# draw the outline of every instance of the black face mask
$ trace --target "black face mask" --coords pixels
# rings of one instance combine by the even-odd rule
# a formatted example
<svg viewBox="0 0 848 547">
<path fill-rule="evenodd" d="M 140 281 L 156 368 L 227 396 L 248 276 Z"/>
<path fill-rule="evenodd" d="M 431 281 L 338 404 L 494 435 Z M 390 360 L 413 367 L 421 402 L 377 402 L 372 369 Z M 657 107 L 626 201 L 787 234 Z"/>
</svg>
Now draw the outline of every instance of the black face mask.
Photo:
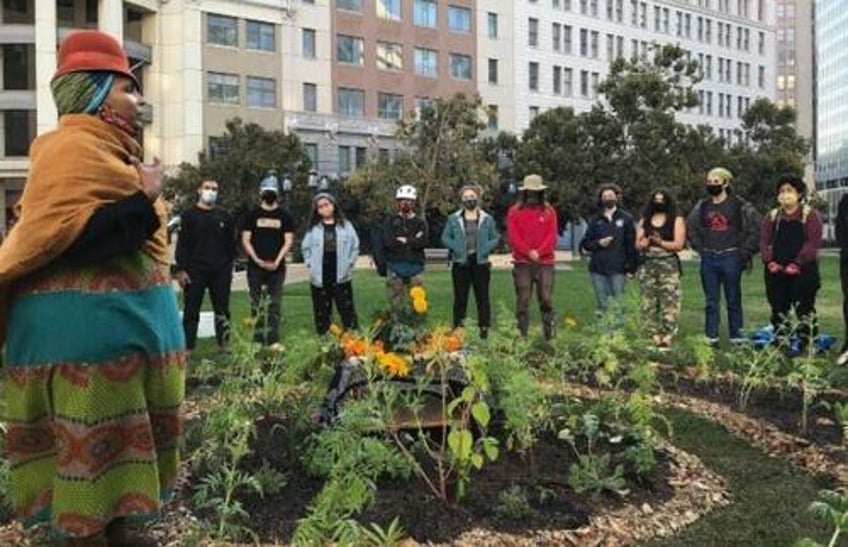
<svg viewBox="0 0 848 547">
<path fill-rule="evenodd" d="M 652 204 L 652 210 L 657 213 L 663 213 L 667 212 L 668 208 L 668 204 L 663 202 L 655 202 L 653 203 Z"/>
<path fill-rule="evenodd" d="M 529 205 L 538 205 L 542 203 L 542 193 L 534 191 L 527 191 L 525 197 L 525 203 Z"/>
<path fill-rule="evenodd" d="M 272 204 L 277 201 L 277 194 L 273 192 L 263 192 L 261 195 L 261 199 L 267 204 Z"/>
<path fill-rule="evenodd" d="M 720 184 L 718 185 L 708 184 L 707 183 L 706 188 L 707 193 L 712 196 L 719 196 L 723 191 L 726 185 Z"/>
<path fill-rule="evenodd" d="M 607 200 L 602 200 L 601 203 L 602 207 L 606 209 L 613 209 L 617 204 L 617 200 L 613 199 L 605 199 Z"/>
<path fill-rule="evenodd" d="M 468 199 L 463 201 L 463 205 L 465 209 L 469 210 L 473 210 L 477 208 L 478 203 L 478 199 Z"/>
</svg>

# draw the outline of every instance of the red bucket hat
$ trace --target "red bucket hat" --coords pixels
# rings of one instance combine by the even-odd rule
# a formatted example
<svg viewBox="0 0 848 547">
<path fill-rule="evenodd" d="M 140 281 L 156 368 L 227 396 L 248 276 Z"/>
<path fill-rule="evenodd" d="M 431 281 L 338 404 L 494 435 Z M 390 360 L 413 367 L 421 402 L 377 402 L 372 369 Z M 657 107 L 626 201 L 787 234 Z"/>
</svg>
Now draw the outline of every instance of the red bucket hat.
<svg viewBox="0 0 848 547">
<path fill-rule="evenodd" d="M 74 32 L 67 36 L 60 46 L 58 53 L 58 67 L 53 79 L 73 72 L 92 71 L 108 71 L 124 76 L 133 80 L 138 88 L 140 87 L 138 81 L 130 68 L 127 56 L 121 44 L 112 36 L 104 32 L 93 30 L 84 30 Z"/>
</svg>

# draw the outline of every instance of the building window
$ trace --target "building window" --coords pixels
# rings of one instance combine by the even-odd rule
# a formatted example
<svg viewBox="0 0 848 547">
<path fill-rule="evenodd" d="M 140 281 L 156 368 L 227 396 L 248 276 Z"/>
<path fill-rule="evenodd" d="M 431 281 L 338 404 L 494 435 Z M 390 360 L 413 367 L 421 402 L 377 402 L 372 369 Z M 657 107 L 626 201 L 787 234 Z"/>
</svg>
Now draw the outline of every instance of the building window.
<svg viewBox="0 0 848 547">
<path fill-rule="evenodd" d="M 364 41 L 362 38 L 345 35 L 337 35 L 337 61 L 341 63 L 345 63 L 357 65 L 364 65 Z"/>
<path fill-rule="evenodd" d="M 758 34 L 758 51 L 759 55 L 764 55 L 765 49 L 765 33 L 761 31 Z"/>
<path fill-rule="evenodd" d="M 560 95 L 562 92 L 562 67 L 558 66 L 552 66 L 552 93 L 555 95 Z"/>
<path fill-rule="evenodd" d="M 434 50 L 422 48 L 416 48 L 414 55 L 414 66 L 416 74 L 436 78 L 438 75 L 438 53 Z"/>
<path fill-rule="evenodd" d="M 568 25 L 563 25 L 563 52 L 570 55 L 572 52 L 572 26 Z"/>
<path fill-rule="evenodd" d="M 4 155 L 7 157 L 28 157 L 29 147 L 37 132 L 36 123 L 36 110 L 7 110 L 1 113 L 5 117 L 4 130 Z"/>
<path fill-rule="evenodd" d="M 598 72 L 591 72 L 591 96 L 596 98 L 598 94 L 599 80 L 599 76 L 600 76 Z"/>
<path fill-rule="evenodd" d="M 435 103 L 432 98 L 427 97 L 423 97 L 415 96 L 415 105 L 416 117 L 420 117 L 421 113 L 426 110 L 430 110 L 435 107 Z"/>
<path fill-rule="evenodd" d="M 384 93 L 378 93 L 378 117 L 386 119 L 393 119 L 400 120 L 403 116 L 403 95 Z"/>
<path fill-rule="evenodd" d="M 528 18 L 528 47 L 538 47 L 538 19 L 534 18 Z"/>
<path fill-rule="evenodd" d="M 360 12 L 362 11 L 362 0 L 336 0 L 336 8 L 349 11 Z"/>
<path fill-rule="evenodd" d="M 588 29 L 580 29 L 580 55 L 584 57 L 588 55 Z"/>
<path fill-rule="evenodd" d="M 216 159 L 225 157 L 229 151 L 229 148 L 226 143 L 226 139 L 219 137 L 209 137 L 208 148 L 208 154 L 210 159 Z"/>
<path fill-rule="evenodd" d="M 251 107 L 272 108 L 276 108 L 277 104 L 276 95 L 276 82 L 274 79 L 258 77 L 246 76 L 246 92 L 247 106 Z"/>
<path fill-rule="evenodd" d="M 450 62 L 450 74 L 452 78 L 460 80 L 470 80 L 472 71 L 471 62 L 471 57 L 463 54 L 451 53 L 449 58 Z"/>
<path fill-rule="evenodd" d="M 562 25 L 559 23 L 552 23 L 552 49 L 557 52 L 561 51 L 561 45 Z"/>
<path fill-rule="evenodd" d="M 305 154 L 310 160 L 310 165 L 313 169 L 317 169 L 319 164 L 318 147 L 317 143 L 304 143 L 303 146 Z"/>
<path fill-rule="evenodd" d="M 401 20 L 401 0 L 377 0 L 376 5 L 376 10 L 379 18 L 393 20 L 397 21 Z"/>
<path fill-rule="evenodd" d="M 207 43 L 219 45 L 237 47 L 238 45 L 238 27 L 236 18 L 209 13 L 207 16 Z"/>
<path fill-rule="evenodd" d="M 275 36 L 275 24 L 248 20 L 246 23 L 246 49 L 266 51 L 276 51 Z"/>
<path fill-rule="evenodd" d="M 355 147 L 355 167 L 358 168 L 364 165 L 367 161 L 367 148 L 363 147 Z"/>
<path fill-rule="evenodd" d="M 599 56 L 598 50 L 599 32 L 593 30 L 590 34 L 590 57 L 596 60 Z"/>
<path fill-rule="evenodd" d="M 304 58 L 315 59 L 317 54 L 316 49 L 316 33 L 315 29 L 305 28 L 302 31 L 302 54 Z"/>
<path fill-rule="evenodd" d="M 209 101 L 214 103 L 235 104 L 239 104 L 239 75 L 231 74 L 212 72 L 207 73 L 207 93 Z"/>
<path fill-rule="evenodd" d="M 35 63 L 34 59 L 35 51 L 35 46 L 32 44 L 5 44 L 0 47 L 2 51 L 3 66 L 2 70 L 3 82 L 3 89 L 8 90 L 35 90 Z"/>
<path fill-rule="evenodd" d="M 303 110 L 307 112 L 317 112 L 317 84 L 306 82 L 308 83 L 303 83 L 302 91 L 303 95 Z"/>
<path fill-rule="evenodd" d="M 539 114 L 540 110 L 538 106 L 530 106 L 529 109 L 529 117 L 531 121 L 536 118 Z"/>
<path fill-rule="evenodd" d="M 498 14 L 491 12 L 487 12 L 487 34 L 488 38 L 493 40 L 498 38 Z"/>
<path fill-rule="evenodd" d="M 563 86 L 562 84 L 563 91 L 563 95 L 570 97 L 573 93 L 573 70 L 570 68 L 564 68 L 563 73 Z"/>
<path fill-rule="evenodd" d="M 448 27 L 450 31 L 462 33 L 471 33 L 471 13 L 470 9 L 453 6 L 449 6 L 448 11 Z"/>
<path fill-rule="evenodd" d="M 377 67 L 382 70 L 402 70 L 403 66 L 403 47 L 401 44 L 389 42 L 377 42 L 376 55 L 377 53 Z"/>
<path fill-rule="evenodd" d="M 437 28 L 438 24 L 437 9 L 437 4 L 435 0 L 414 0 L 414 4 L 413 21 L 416 26 Z"/>
<path fill-rule="evenodd" d="M 352 150 L 350 146 L 346 146 L 340 145 L 338 148 L 338 169 L 340 173 L 350 173 L 352 164 L 351 154 Z"/>
<path fill-rule="evenodd" d="M 588 98 L 589 94 L 589 71 L 582 70 L 580 74 L 580 93 L 583 98 Z"/>
<path fill-rule="evenodd" d="M 765 67 L 761 65 L 758 68 L 758 87 L 760 88 L 764 88 L 765 86 Z"/>
<path fill-rule="evenodd" d="M 530 62 L 528 66 L 528 88 L 532 91 L 538 91 L 539 79 L 539 63 L 535 62 Z"/>
<path fill-rule="evenodd" d="M 343 116 L 358 117 L 364 116 L 364 101 L 365 94 L 364 90 L 347 88 L 338 88 L 338 113 Z"/>
<path fill-rule="evenodd" d="M 491 131 L 497 131 L 499 127 L 498 112 L 498 105 L 489 105 L 487 111 L 487 129 Z"/>
<path fill-rule="evenodd" d="M 490 58 L 488 61 L 488 83 L 495 85 L 498 83 L 498 60 Z"/>
</svg>

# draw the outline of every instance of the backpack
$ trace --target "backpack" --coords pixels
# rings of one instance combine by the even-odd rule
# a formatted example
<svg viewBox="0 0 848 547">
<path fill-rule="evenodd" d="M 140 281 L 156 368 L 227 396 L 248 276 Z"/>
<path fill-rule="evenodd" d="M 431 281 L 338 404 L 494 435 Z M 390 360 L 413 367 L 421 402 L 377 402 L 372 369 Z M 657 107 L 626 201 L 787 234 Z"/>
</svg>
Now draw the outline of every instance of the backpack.
<svg viewBox="0 0 848 547">
<path fill-rule="evenodd" d="M 386 277 L 387 273 L 387 267 L 386 250 L 383 241 L 383 219 L 372 227 L 370 233 L 371 242 L 372 258 L 379 276 Z"/>
<path fill-rule="evenodd" d="M 802 224 L 806 223 L 807 219 L 812 211 L 812 207 L 806 203 L 802 205 L 801 216 L 801 220 Z M 771 222 L 773 223 L 777 220 L 779 213 L 779 208 L 774 208 L 769 211 L 768 215 Z"/>
</svg>

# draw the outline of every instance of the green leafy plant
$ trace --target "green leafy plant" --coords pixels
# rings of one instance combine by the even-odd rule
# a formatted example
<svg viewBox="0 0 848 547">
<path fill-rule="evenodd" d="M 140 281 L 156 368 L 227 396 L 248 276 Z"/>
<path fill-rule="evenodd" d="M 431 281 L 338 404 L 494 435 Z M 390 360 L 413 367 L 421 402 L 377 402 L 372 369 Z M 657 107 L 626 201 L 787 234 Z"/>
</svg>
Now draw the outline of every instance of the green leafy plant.
<svg viewBox="0 0 848 547">
<path fill-rule="evenodd" d="M 798 388 L 802 395 L 801 428 L 802 435 L 808 432 L 808 422 L 809 412 L 813 405 L 818 394 L 829 386 L 826 369 L 823 363 L 810 351 L 803 357 L 792 360 L 792 368 L 785 381 L 788 386 Z"/>
<path fill-rule="evenodd" d="M 848 531 L 848 495 L 834 490 L 824 490 L 819 492 L 819 499 L 811 504 L 808 510 L 816 517 L 822 520 L 829 521 L 833 528 L 833 532 L 830 539 L 826 545 L 829 547 L 837 547 L 841 536 Z M 795 547 L 825 547 L 825 544 L 821 544 L 810 538 L 805 538 L 795 543 Z"/>
<path fill-rule="evenodd" d="M 834 414 L 837 422 L 841 428 L 843 446 L 848 446 L 848 402 L 836 402 L 833 406 Z"/>
<path fill-rule="evenodd" d="M 515 485 L 501 492 L 498 497 L 498 503 L 494 509 L 495 513 L 505 518 L 516 520 L 520 520 L 528 517 L 532 515 L 534 511 L 530 504 L 527 494 L 522 487 Z"/>
<path fill-rule="evenodd" d="M 622 496 L 627 495 L 626 481 L 624 477 L 623 465 L 612 466 L 610 453 L 597 454 L 597 443 L 607 436 L 601 431 L 599 417 L 590 413 L 585 413 L 582 418 L 581 428 L 577 433 L 586 439 L 586 448 L 584 453 L 578 449 L 578 442 L 573 432 L 567 428 L 560 431 L 558 437 L 568 442 L 578 459 L 578 463 L 573 464 L 569 470 L 568 483 L 577 493 L 591 492 L 593 496 L 597 496 L 603 492 L 609 492 Z M 621 441 L 620 436 L 607 439 L 613 444 Z"/>
<path fill-rule="evenodd" d="M 741 376 L 740 383 L 741 384 L 737 398 L 739 406 L 742 410 L 746 409 L 754 391 L 770 387 L 775 383 L 779 373 L 782 357 L 779 350 L 773 346 L 767 346 L 759 350 L 749 346 L 743 346 L 730 357 L 735 371 Z"/>
</svg>

